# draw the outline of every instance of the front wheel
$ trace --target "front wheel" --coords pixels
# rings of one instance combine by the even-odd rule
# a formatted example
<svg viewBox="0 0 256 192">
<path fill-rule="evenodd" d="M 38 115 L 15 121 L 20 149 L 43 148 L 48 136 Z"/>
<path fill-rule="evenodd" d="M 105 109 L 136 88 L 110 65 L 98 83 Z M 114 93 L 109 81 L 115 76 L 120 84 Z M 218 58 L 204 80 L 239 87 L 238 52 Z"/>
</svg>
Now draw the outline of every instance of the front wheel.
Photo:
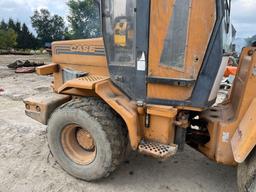
<svg viewBox="0 0 256 192">
<path fill-rule="evenodd" d="M 125 125 L 118 115 L 105 103 L 100 99 L 91 97 L 89 98 L 75 99 L 63 105 L 54 112 L 51 117 L 48 124 L 48 134 L 47 132 L 49 147 L 54 157 L 63 169 L 77 178 L 89 181 L 96 180 L 109 175 L 113 171 L 114 171 L 123 159 L 125 153 L 127 142 L 126 130 Z"/>
<path fill-rule="evenodd" d="M 256 192 L 256 149 L 254 149 L 244 162 L 238 165 L 237 174 L 237 178 L 238 182 L 239 192 Z"/>
</svg>

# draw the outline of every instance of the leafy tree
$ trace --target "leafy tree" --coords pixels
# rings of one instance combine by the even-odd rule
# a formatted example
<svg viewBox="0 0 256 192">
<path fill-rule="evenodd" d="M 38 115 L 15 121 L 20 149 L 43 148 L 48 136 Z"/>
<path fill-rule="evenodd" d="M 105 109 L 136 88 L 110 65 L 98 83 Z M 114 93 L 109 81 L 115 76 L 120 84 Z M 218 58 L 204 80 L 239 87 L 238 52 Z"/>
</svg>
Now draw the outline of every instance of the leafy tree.
<svg viewBox="0 0 256 192">
<path fill-rule="evenodd" d="M 13 29 L 9 29 L 5 30 L 4 29 L 0 29 L 0 49 L 8 49 L 12 48 L 16 45 L 16 41 L 17 35 Z"/>
<path fill-rule="evenodd" d="M 43 44 L 47 42 L 51 42 L 55 40 L 62 40 L 64 37 L 65 28 L 64 19 L 61 17 L 57 15 L 53 15 L 53 17 L 47 9 L 42 9 L 39 11 L 35 11 L 33 16 L 31 18 L 33 28 L 36 30 L 38 37 L 41 41 Z"/>
<path fill-rule="evenodd" d="M 75 39 L 84 38 L 90 38 L 97 37 L 101 36 L 100 24 L 100 20 L 98 8 L 94 0 L 69 0 L 67 4 L 69 8 L 70 14 L 68 17 L 68 20 L 70 24 L 71 29 L 70 34 L 71 32 L 71 37 Z"/>
<path fill-rule="evenodd" d="M 15 22 L 14 20 L 10 18 L 6 24 L 4 20 L 1 21 L 0 25 L 0 29 L 7 31 L 8 29 L 12 29 L 16 34 L 16 45 L 14 46 L 11 47 L 13 48 L 24 49 L 28 49 L 37 48 L 38 46 L 38 41 L 34 36 L 29 30 L 25 23 L 22 24 L 18 21 Z"/>
</svg>

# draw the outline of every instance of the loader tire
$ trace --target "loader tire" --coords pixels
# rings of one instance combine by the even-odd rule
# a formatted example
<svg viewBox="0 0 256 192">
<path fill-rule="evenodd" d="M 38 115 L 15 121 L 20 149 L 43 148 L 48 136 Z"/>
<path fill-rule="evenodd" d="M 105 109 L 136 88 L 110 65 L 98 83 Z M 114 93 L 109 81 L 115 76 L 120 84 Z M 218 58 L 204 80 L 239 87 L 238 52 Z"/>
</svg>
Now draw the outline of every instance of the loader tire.
<svg viewBox="0 0 256 192">
<path fill-rule="evenodd" d="M 256 192 L 256 149 L 254 149 L 244 162 L 238 165 L 237 173 L 237 177 L 239 192 Z"/>
<path fill-rule="evenodd" d="M 107 176 L 117 168 L 117 167 L 123 160 L 127 146 L 127 134 L 126 127 L 122 119 L 104 102 L 98 98 L 92 97 L 84 98 L 75 99 L 59 107 L 52 115 L 49 121 L 47 136 L 50 150 L 56 160 L 63 169 L 71 175 L 82 180 L 91 181 L 100 179 Z"/>
</svg>

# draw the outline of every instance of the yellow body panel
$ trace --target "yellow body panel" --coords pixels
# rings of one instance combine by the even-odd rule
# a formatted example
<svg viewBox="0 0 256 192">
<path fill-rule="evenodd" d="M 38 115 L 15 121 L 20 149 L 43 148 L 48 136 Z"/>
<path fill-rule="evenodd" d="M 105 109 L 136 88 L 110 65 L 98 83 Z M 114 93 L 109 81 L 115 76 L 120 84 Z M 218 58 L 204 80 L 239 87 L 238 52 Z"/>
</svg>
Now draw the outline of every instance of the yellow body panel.
<svg viewBox="0 0 256 192">
<path fill-rule="evenodd" d="M 148 73 L 149 77 L 156 77 L 167 78 L 182 79 L 195 80 L 197 77 L 200 69 L 202 65 L 205 54 L 216 20 L 216 0 L 193 0 L 190 9 L 185 56 L 185 62 L 183 70 L 161 64 L 160 60 L 164 47 L 166 35 L 167 36 L 170 23 L 173 14 L 173 10 L 176 0 L 152 0 L 151 3 L 150 30 L 149 55 L 149 69 Z M 173 100 L 187 100 L 191 95 L 193 87 L 180 87 L 169 85 L 163 85 L 148 83 L 148 97 L 155 98 Z"/>
<path fill-rule="evenodd" d="M 106 59 L 104 46 L 103 39 L 101 38 L 97 38 L 95 39 L 74 40 L 68 41 L 62 41 L 54 42 L 52 45 L 52 53 L 53 51 L 52 60 L 53 63 L 62 64 L 69 64 L 86 66 L 90 66 L 107 68 L 107 64 Z"/>
<path fill-rule="evenodd" d="M 236 162 L 241 163 L 243 162 L 256 145 L 256 97 L 252 102 L 250 106 L 242 120 L 231 141 L 233 151 Z"/>
<path fill-rule="evenodd" d="M 55 73 L 59 72 L 58 71 L 58 65 L 55 63 L 51 63 L 53 64 L 44 65 L 46 66 L 41 66 L 36 68 L 36 73 L 40 75 L 49 75 Z"/>
<path fill-rule="evenodd" d="M 174 144 L 175 128 L 174 122 L 178 111 L 174 108 L 169 106 L 149 105 L 147 107 L 147 112 L 150 116 L 150 127 L 147 127 L 149 128 L 143 126 L 143 134 L 144 138 L 149 140 L 152 141 L 165 144 Z"/>
<path fill-rule="evenodd" d="M 63 85 L 62 69 L 66 68 L 78 71 L 89 73 L 90 75 L 109 76 L 109 74 L 105 52 L 103 40 L 102 38 L 97 38 L 95 39 L 88 39 L 80 40 L 64 41 L 54 42 L 52 45 L 52 50 L 53 54 L 52 59 L 53 63 L 58 64 L 59 70 L 58 72 L 54 73 L 54 90 L 57 92 Z"/>
<path fill-rule="evenodd" d="M 239 67 L 237 75 L 231 93 L 230 100 L 227 101 L 202 113 L 201 116 L 208 121 L 208 128 L 211 139 L 207 144 L 199 146 L 199 150 L 203 153 L 208 157 L 220 163 L 231 165 L 235 165 L 247 157 L 251 150 L 255 145 L 255 134 L 253 126 L 247 126 L 248 124 L 253 122 L 248 122 L 246 113 L 252 113 L 253 111 L 247 112 L 256 97 L 255 87 L 256 83 L 255 68 L 256 70 L 256 53 L 254 48 L 245 48 L 242 53 L 240 57 Z M 238 139 L 236 134 L 240 135 L 238 127 L 242 128 L 243 133 L 250 137 L 245 137 L 238 142 Z M 252 119 L 251 121 L 256 121 Z"/>
<path fill-rule="evenodd" d="M 138 114 L 136 104 L 133 102 L 128 98 L 118 89 L 109 81 L 108 80 L 103 82 L 96 84 L 95 91 L 97 94 L 99 96 L 121 116 L 125 122 L 127 127 L 131 146 L 134 150 L 137 149 L 141 139 L 141 135 Z"/>
<path fill-rule="evenodd" d="M 87 76 L 75 79 L 68 81 L 65 83 L 58 89 L 58 93 L 60 93 L 67 89 L 72 88 L 82 89 L 89 90 L 93 90 L 95 89 L 95 85 L 100 82 L 109 79 L 109 77 L 103 76 L 91 75 L 87 75 Z"/>
</svg>

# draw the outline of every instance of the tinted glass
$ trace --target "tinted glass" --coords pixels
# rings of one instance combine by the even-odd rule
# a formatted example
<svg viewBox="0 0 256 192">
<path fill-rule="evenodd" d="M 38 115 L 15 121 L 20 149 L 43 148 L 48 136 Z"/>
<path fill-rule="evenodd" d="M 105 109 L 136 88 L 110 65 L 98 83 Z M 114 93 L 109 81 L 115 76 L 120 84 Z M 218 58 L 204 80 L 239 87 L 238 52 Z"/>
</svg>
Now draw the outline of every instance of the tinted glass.
<svg viewBox="0 0 256 192">
<path fill-rule="evenodd" d="M 173 11 L 173 15 L 170 22 L 167 36 L 165 39 L 164 49 L 161 58 L 161 64 L 172 67 L 182 69 L 184 66 L 184 62 L 187 39 L 188 21 L 189 18 L 190 0 L 176 0 L 174 4 Z"/>
<path fill-rule="evenodd" d="M 135 31 L 136 25 L 135 21 L 136 17 L 135 13 L 136 1 L 134 0 L 109 0 L 104 2 L 104 8 L 103 6 L 105 16 L 104 17 L 104 25 L 103 25 L 105 33 L 105 39 L 108 56 L 109 64 L 110 65 L 126 66 L 135 67 L 135 45 L 136 41 L 135 39 L 136 35 Z"/>
</svg>

